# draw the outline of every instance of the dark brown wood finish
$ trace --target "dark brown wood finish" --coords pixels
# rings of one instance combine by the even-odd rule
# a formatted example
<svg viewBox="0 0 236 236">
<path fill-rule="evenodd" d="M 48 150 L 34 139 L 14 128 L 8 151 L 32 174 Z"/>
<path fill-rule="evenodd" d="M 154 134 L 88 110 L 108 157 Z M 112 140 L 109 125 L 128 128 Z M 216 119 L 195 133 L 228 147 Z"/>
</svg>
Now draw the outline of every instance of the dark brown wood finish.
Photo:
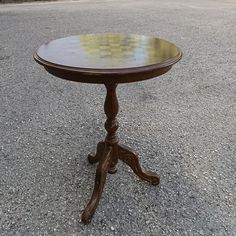
<svg viewBox="0 0 236 236">
<path fill-rule="evenodd" d="M 63 79 L 80 82 L 91 83 L 104 84 L 107 92 L 104 106 L 104 110 L 107 117 L 105 124 L 105 128 L 107 132 L 105 139 L 97 144 L 97 150 L 95 156 L 89 155 L 88 160 L 91 164 L 98 163 L 93 193 L 90 200 L 83 212 L 81 218 L 85 224 L 89 223 L 95 211 L 101 197 L 107 175 L 107 173 L 113 174 L 117 171 L 116 165 L 119 159 L 127 164 L 134 172 L 138 177 L 149 182 L 154 185 L 158 185 L 160 181 L 158 175 L 152 172 L 144 172 L 140 166 L 137 153 L 130 148 L 120 143 L 117 135 L 118 123 L 116 117 L 119 110 L 118 100 L 116 94 L 116 90 L 118 83 L 127 83 L 149 79 L 163 74 L 170 70 L 173 65 L 181 59 L 182 55 L 181 50 L 174 45 L 164 40 L 138 35 L 129 35 L 110 33 L 112 34 L 95 34 L 76 36 L 55 40 L 46 44 L 42 45 L 34 55 L 34 59 L 46 69 L 50 73 Z"/>
<path fill-rule="evenodd" d="M 103 84 L 112 82 L 117 83 L 128 83 L 152 78 L 166 73 L 177 61 L 181 59 L 182 51 L 173 44 L 161 39 L 140 35 L 128 35 L 116 33 L 109 33 L 107 34 L 93 34 L 77 36 L 73 36 L 52 41 L 41 46 L 34 55 L 34 59 L 40 64 L 43 65 L 48 72 L 58 77 L 68 80 L 89 83 L 98 83 Z"/>
<path fill-rule="evenodd" d="M 116 118 L 119 109 L 118 100 L 116 94 L 116 90 L 117 84 L 112 83 L 110 84 L 105 84 L 107 93 L 104 106 L 104 110 L 107 117 L 105 124 L 105 128 L 107 131 L 107 135 L 104 142 L 99 142 L 97 146 L 97 152 L 95 156 L 89 155 L 88 159 L 91 164 L 99 162 L 96 173 L 95 184 L 93 193 L 91 198 L 88 204 L 82 214 L 82 221 L 86 224 L 90 222 L 91 218 L 93 215 L 100 199 L 105 182 L 106 178 L 108 172 L 112 174 L 116 172 L 116 165 L 119 159 L 128 165 L 133 170 L 136 175 L 142 179 L 147 181 L 154 185 L 159 185 L 159 176 L 152 172 L 144 172 L 141 168 L 139 162 L 137 153 L 130 148 L 122 144 L 119 144 L 119 140 L 116 132 L 118 128 L 118 122 Z"/>
</svg>

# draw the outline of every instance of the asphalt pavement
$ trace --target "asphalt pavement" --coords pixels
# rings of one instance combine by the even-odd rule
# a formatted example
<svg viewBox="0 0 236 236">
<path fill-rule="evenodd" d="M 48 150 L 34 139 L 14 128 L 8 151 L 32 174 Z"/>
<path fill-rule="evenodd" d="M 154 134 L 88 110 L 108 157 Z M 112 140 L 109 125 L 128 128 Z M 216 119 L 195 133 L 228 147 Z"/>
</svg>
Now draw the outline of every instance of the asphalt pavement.
<svg viewBox="0 0 236 236">
<path fill-rule="evenodd" d="M 102 235 L 175 236 L 232 236 L 236 235 L 236 160 L 236 32 L 235 28 L 236 16 L 236 4 L 234 0 L 164 0 L 114 0 L 92 1 L 73 1 L 0 5 L 0 235 L 35 235 L 98 236 Z M 50 75 L 40 66 L 34 62 L 32 55 L 35 49 L 45 42 L 65 36 L 98 32 L 119 32 L 149 35 L 169 40 L 179 46 L 183 51 L 183 58 L 165 75 L 151 80 L 118 86 L 118 95 L 120 103 L 120 112 L 118 116 L 120 124 L 119 135 L 122 142 L 132 147 L 139 153 L 141 164 L 144 169 L 159 172 L 162 181 L 158 188 L 138 179 L 126 165 L 119 163 L 117 173 L 108 177 L 101 201 L 90 225 L 85 225 L 80 222 L 80 215 L 92 192 L 96 167 L 88 163 L 86 157 L 88 153 L 95 151 L 96 143 L 104 138 L 105 132 L 103 126 L 105 119 L 103 108 L 105 93 L 104 86 L 71 82 L 58 79 Z"/>
</svg>

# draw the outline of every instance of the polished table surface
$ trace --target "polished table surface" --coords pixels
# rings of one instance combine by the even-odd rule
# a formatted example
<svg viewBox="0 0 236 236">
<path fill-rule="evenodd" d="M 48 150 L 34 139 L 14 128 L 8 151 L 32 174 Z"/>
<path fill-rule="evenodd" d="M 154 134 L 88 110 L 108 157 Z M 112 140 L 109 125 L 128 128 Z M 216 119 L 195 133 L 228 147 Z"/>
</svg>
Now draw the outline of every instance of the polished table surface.
<svg viewBox="0 0 236 236">
<path fill-rule="evenodd" d="M 53 73 L 57 76 L 66 79 L 90 83 L 101 83 L 110 82 L 111 79 L 117 79 L 113 82 L 124 83 L 138 81 L 154 77 L 159 75 L 167 70 L 181 58 L 182 54 L 180 49 L 168 41 L 152 37 L 140 35 L 127 35 L 119 33 L 109 33 L 105 34 L 93 34 L 74 36 L 59 39 L 46 43 L 39 48 L 35 54 L 35 58 L 40 64 L 44 65 Z M 82 77 L 70 74 L 70 78 L 65 74 L 66 72 L 78 72 L 83 73 Z M 64 70 L 64 74 L 65 75 L 56 74 L 55 70 Z M 90 77 L 90 73 L 98 75 L 96 78 Z M 102 78 L 98 76 L 103 74 Z M 124 75 L 129 75 L 128 77 L 124 77 Z M 116 74 L 116 78 L 112 76 Z"/>
<path fill-rule="evenodd" d="M 116 34 L 91 34 L 78 36 L 74 36 L 58 39 L 43 45 L 39 48 L 37 53 L 40 58 L 52 63 L 69 67 L 97 69 L 118 69 L 147 66 L 155 64 L 166 64 L 178 58 L 180 54 L 180 50 L 173 44 L 167 41 L 151 37 L 139 35 L 132 35 Z"/>
<path fill-rule="evenodd" d="M 119 83 L 127 83 L 144 80 L 156 77 L 169 71 L 174 64 L 181 59 L 182 54 L 180 49 L 173 44 L 164 40 L 146 36 L 138 35 L 128 35 L 116 33 L 111 33 L 107 34 L 92 34 L 77 36 L 73 36 L 52 41 L 41 46 L 34 55 L 35 60 L 45 68 L 50 73 L 58 77 L 65 79 L 79 82 L 104 84 L 107 92 L 104 105 L 104 109 L 107 119 L 105 123 L 105 128 L 107 132 L 105 139 L 97 144 L 96 155 L 88 155 L 88 160 L 91 164 L 98 163 L 95 180 L 94 189 L 91 198 L 83 212 L 81 218 L 84 223 L 89 223 L 96 209 L 102 194 L 107 174 L 108 173 L 112 174 L 116 172 L 118 159 L 122 161 L 130 167 L 138 177 L 154 185 L 158 185 L 160 181 L 159 177 L 156 173 L 143 171 L 140 165 L 137 153 L 130 148 L 120 143 L 117 133 L 118 126 L 118 122 L 116 118 L 119 110 L 118 100 L 116 94 L 116 88 Z"/>
</svg>

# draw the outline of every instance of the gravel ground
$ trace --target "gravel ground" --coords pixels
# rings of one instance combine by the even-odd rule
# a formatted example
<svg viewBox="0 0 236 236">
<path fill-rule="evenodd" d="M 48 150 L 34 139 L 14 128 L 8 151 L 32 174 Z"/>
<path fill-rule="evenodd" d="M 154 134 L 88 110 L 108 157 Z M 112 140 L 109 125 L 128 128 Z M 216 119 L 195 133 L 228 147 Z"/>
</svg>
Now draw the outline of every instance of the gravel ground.
<svg viewBox="0 0 236 236">
<path fill-rule="evenodd" d="M 169 235 L 174 236 L 197 235 L 236 235 L 236 198 L 235 194 L 236 182 L 236 77 L 236 3 L 232 0 L 201 0 L 197 1 L 171 0 L 126 0 L 102 1 L 73 1 L 50 3 L 15 4 L 0 6 L 0 181 L 0 235 L 154 235 Z M 148 81 L 119 86 L 118 93 L 121 108 L 119 113 L 120 127 L 119 132 L 121 140 L 138 151 L 142 166 L 160 174 L 161 178 L 161 187 L 152 186 L 138 179 L 124 164 L 120 163 L 118 173 L 108 176 L 103 196 L 91 224 L 85 226 L 80 221 L 80 215 L 92 192 L 96 166 L 88 164 L 86 156 L 105 135 L 103 127 L 104 120 L 103 109 L 105 90 L 103 86 L 70 82 L 58 79 L 45 72 L 43 68 L 35 63 L 32 58 L 33 51 L 44 42 L 64 36 L 95 32 L 109 32 L 111 31 L 151 35 L 172 41 L 183 50 L 184 57 L 168 74 Z"/>
</svg>

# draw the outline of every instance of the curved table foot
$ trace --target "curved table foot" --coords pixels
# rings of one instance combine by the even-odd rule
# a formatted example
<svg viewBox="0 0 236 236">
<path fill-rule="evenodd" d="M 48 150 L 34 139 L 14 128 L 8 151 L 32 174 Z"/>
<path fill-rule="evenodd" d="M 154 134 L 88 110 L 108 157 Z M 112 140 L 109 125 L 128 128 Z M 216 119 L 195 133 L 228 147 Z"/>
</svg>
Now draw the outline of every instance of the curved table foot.
<svg viewBox="0 0 236 236">
<path fill-rule="evenodd" d="M 118 155 L 118 149 L 116 144 L 114 147 L 113 145 L 113 152 L 112 156 L 113 155 L 111 164 L 108 172 L 109 174 L 113 174 L 117 172 Z"/>
<path fill-rule="evenodd" d="M 89 202 L 83 212 L 81 218 L 83 223 L 87 224 L 90 223 L 92 217 L 95 212 L 97 206 L 101 197 L 105 182 L 108 170 L 109 170 L 111 164 L 112 158 L 112 148 L 110 147 L 108 147 L 105 151 L 97 167 L 96 174 L 95 183 L 93 193 L 91 198 Z"/>
<path fill-rule="evenodd" d="M 117 168 L 116 165 L 114 165 L 110 167 L 108 173 L 111 174 L 115 174 L 117 172 Z"/>
<path fill-rule="evenodd" d="M 159 175 L 155 174 L 157 173 L 149 172 L 144 172 L 141 168 L 140 163 L 139 165 L 138 155 L 130 148 L 124 145 L 120 144 L 118 145 L 118 149 L 119 159 L 121 160 L 129 166 L 133 170 L 136 175 L 142 179 L 147 181 L 154 185 L 158 185 L 160 181 Z"/>
<path fill-rule="evenodd" d="M 91 155 L 88 155 L 88 160 L 90 164 L 93 164 L 99 162 L 101 160 L 105 147 L 105 142 L 100 142 L 97 144 L 97 148 L 95 156 Z"/>
</svg>

